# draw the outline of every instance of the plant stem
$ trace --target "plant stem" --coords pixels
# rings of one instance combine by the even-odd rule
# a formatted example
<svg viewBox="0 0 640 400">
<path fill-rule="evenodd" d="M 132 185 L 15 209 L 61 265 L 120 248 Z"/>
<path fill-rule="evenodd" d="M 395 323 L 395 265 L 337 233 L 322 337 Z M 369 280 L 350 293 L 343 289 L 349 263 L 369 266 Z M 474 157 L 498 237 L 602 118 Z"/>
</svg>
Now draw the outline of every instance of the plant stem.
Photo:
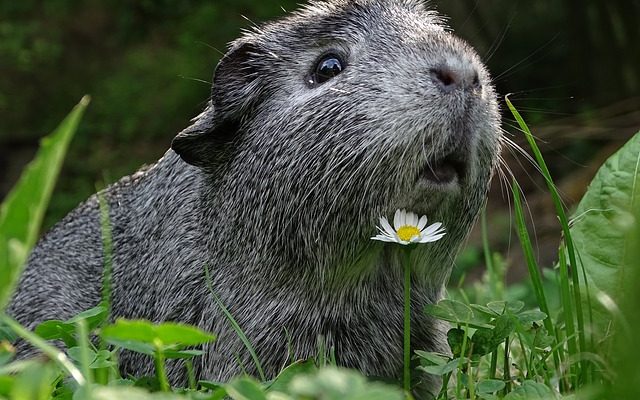
<svg viewBox="0 0 640 400">
<path fill-rule="evenodd" d="M 90 364 L 92 360 L 89 359 L 89 343 L 87 325 L 86 320 L 81 319 L 76 322 L 76 324 L 78 335 L 78 345 L 80 349 L 80 353 L 81 357 L 80 364 L 84 376 L 88 384 L 91 384 L 91 373 Z"/>
<path fill-rule="evenodd" d="M 495 379 L 497 367 L 498 351 L 497 347 L 492 353 L 491 356 L 491 361 L 489 375 L 489 379 Z"/>
<path fill-rule="evenodd" d="M 160 387 L 163 392 L 167 392 L 170 391 L 170 385 L 169 385 L 165 367 L 165 359 L 164 354 L 161 343 L 155 343 L 155 355 L 154 359 L 156 371 L 157 378 L 160 384 Z"/>
<path fill-rule="evenodd" d="M 502 393 L 506 396 L 510 392 L 511 382 L 510 370 L 509 357 L 509 346 L 510 338 L 508 335 L 505 341 L 504 356 L 503 373 L 503 377 L 505 384 L 504 392 Z"/>
<path fill-rule="evenodd" d="M 404 369 L 403 380 L 404 384 L 403 386 L 406 392 L 410 392 L 410 384 L 411 380 L 410 375 L 410 361 L 411 357 L 410 342 L 410 329 L 411 307 L 411 292 L 410 294 L 411 286 L 411 249 L 404 249 L 404 256 L 403 264 L 404 270 Z"/>
</svg>

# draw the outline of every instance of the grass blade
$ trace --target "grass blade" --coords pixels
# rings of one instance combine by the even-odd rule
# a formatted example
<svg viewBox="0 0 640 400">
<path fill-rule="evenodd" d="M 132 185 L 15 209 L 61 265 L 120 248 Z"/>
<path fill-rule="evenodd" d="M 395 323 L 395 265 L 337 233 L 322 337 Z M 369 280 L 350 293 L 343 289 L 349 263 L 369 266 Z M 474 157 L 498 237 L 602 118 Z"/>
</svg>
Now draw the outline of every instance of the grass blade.
<svg viewBox="0 0 640 400">
<path fill-rule="evenodd" d="M 531 241 L 526 226 L 520 193 L 520 189 L 515 179 L 512 184 L 512 191 L 514 202 L 514 206 L 515 218 L 517 226 L 517 233 L 520 240 L 524 255 L 536 298 L 541 311 L 548 315 L 543 321 L 546 330 L 551 333 L 556 332 L 554 328 L 553 323 L 544 291 L 541 274 L 535 259 Z M 557 370 L 560 370 L 560 363 L 561 357 L 558 351 L 554 353 L 554 362 Z"/>
<path fill-rule="evenodd" d="M 556 212 L 560 221 L 569 259 L 569 264 L 575 271 L 570 275 L 573 285 L 573 295 L 576 311 L 576 316 L 578 328 L 577 332 L 580 346 L 576 351 L 589 352 L 586 341 L 584 325 L 584 314 L 583 314 L 578 270 L 578 266 L 575 247 L 573 242 L 567 217 L 559 194 L 550 174 L 549 170 L 530 130 L 522 117 L 506 95 L 505 100 L 508 107 L 524 133 L 525 137 L 529 144 L 542 174 L 550 191 Z M 581 373 L 588 377 L 586 362 L 580 361 Z"/>
<path fill-rule="evenodd" d="M 232 326 L 234 330 L 249 352 L 251 356 L 262 381 L 267 381 L 261 364 L 253 346 L 237 322 L 233 317 L 220 298 L 215 293 L 212 285 L 208 266 L 205 266 L 205 272 L 208 288 L 214 300 L 226 317 Z"/>
<path fill-rule="evenodd" d="M 17 184 L 7 196 L 0 208 L 0 310 L 4 309 L 7 304 L 23 268 L 31 249 L 35 244 L 44 214 L 48 204 L 66 153 L 69 143 L 75 132 L 85 109 L 89 102 L 89 97 L 86 95 L 50 136 L 43 139 L 36 157 L 26 168 Z"/>
<path fill-rule="evenodd" d="M 49 344 L 43 339 L 28 330 L 22 326 L 16 321 L 5 315 L 1 315 L 0 320 L 8 326 L 19 336 L 30 343 L 48 357 L 55 362 L 73 378 L 80 386 L 84 386 L 87 382 L 87 381 L 83 374 L 69 359 L 66 355 L 55 347 Z"/>
</svg>

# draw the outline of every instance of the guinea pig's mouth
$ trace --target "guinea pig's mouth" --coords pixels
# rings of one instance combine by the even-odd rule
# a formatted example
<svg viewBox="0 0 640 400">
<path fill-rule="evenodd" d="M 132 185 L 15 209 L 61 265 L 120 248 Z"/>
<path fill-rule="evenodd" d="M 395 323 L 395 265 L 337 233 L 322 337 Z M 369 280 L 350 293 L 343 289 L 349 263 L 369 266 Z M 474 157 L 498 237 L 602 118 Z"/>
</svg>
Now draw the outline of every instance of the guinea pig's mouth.
<svg viewBox="0 0 640 400">
<path fill-rule="evenodd" d="M 466 163 L 460 155 L 455 153 L 451 153 L 443 157 L 434 159 L 433 159 L 425 163 L 425 164 L 420 171 L 418 178 L 425 180 L 433 184 L 442 185 L 447 185 L 455 182 L 456 181 L 460 182 L 465 175 L 467 167 Z"/>
</svg>

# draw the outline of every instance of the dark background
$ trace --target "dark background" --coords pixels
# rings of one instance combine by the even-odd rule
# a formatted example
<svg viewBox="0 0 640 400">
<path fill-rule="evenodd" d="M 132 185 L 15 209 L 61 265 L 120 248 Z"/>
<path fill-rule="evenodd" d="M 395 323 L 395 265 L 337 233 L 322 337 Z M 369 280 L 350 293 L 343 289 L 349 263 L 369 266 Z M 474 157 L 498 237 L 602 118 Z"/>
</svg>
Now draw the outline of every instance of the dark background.
<svg viewBox="0 0 640 400">
<path fill-rule="evenodd" d="M 119 0 L 0 0 L 0 198 L 4 197 L 34 153 L 40 138 L 52 130 L 85 93 L 92 95 L 92 102 L 73 142 L 44 224 L 48 227 L 96 190 L 96 182 L 111 182 L 162 156 L 174 135 L 201 110 L 209 94 L 212 72 L 226 45 L 253 22 L 264 22 L 295 8 L 297 1 L 221 0 Z M 640 0 L 432 0 L 431 5 L 448 17 L 451 27 L 478 50 L 492 72 L 499 94 L 513 93 L 511 99 L 531 124 L 569 207 L 579 200 L 599 164 L 640 128 L 640 17 Z M 507 150 L 504 155 L 525 192 L 535 223 L 540 258 L 556 253 L 559 229 L 542 180 L 522 156 L 514 157 Z M 489 205 L 492 246 L 498 250 L 510 248 L 508 200 L 496 181 Z M 464 268 L 481 262 L 475 233 L 459 263 Z M 513 139 L 525 146 L 512 118 L 505 113 L 504 128 L 514 133 Z M 510 256 L 519 264 L 515 249 Z"/>
</svg>

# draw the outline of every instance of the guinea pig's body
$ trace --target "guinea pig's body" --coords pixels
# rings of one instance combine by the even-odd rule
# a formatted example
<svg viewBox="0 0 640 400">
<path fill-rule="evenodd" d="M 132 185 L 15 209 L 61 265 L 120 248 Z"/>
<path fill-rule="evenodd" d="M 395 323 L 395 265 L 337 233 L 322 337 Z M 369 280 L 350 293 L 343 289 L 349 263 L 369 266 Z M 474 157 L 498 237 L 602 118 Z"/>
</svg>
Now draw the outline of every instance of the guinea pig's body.
<svg viewBox="0 0 640 400">
<path fill-rule="evenodd" d="M 311 4 L 277 22 L 257 28 L 234 42 L 216 69 L 211 102 L 191 127 L 178 134 L 166 155 L 151 167 L 123 179 L 103 192 L 109 206 L 113 243 L 112 317 L 188 322 L 218 335 L 217 341 L 205 347 L 205 355 L 195 360 L 195 373 L 200 379 L 225 380 L 243 371 L 256 372 L 251 357 L 211 295 L 204 270 L 208 267 L 211 287 L 250 339 L 268 376 L 273 378 L 288 361 L 316 356 L 320 348 L 333 352 L 338 363 L 373 376 L 400 377 L 402 369 L 403 283 L 401 266 L 392 245 L 371 241 L 378 218 L 403 207 L 443 223 L 447 233 L 439 242 L 421 245 L 413 251 L 412 298 L 412 348 L 446 352 L 445 325 L 424 314 L 424 305 L 439 301 L 457 251 L 484 202 L 500 149 L 499 112 L 490 79 L 474 50 L 446 30 L 438 16 L 414 0 L 332 0 Z M 34 249 L 8 313 L 31 328 L 46 319 L 66 319 L 99 303 L 102 286 L 103 253 L 97 196 L 93 196 L 52 229 Z M 154 372 L 151 359 L 125 351 L 120 359 L 123 372 L 138 375 Z M 170 377 L 175 383 L 186 379 L 181 364 L 170 364 Z M 427 391 L 437 391 L 436 381 L 422 375 L 419 385 Z"/>
</svg>

